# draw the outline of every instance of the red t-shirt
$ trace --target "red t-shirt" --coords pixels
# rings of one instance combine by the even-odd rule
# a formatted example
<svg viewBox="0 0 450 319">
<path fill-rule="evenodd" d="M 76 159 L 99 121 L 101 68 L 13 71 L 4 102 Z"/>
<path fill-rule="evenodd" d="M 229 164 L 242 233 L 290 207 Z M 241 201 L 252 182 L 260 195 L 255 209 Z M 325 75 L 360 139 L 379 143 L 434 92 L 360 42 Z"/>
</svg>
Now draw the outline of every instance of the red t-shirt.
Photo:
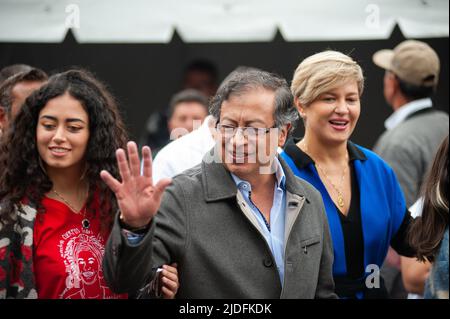
<svg viewBox="0 0 450 319">
<path fill-rule="evenodd" d="M 115 294 L 109 289 L 103 277 L 102 260 L 104 253 L 105 241 L 108 235 L 100 232 L 100 223 L 98 217 L 94 218 L 88 218 L 90 223 L 89 228 L 83 228 L 82 222 L 85 217 L 81 214 L 75 214 L 66 204 L 44 196 L 42 203 L 45 208 L 45 213 L 38 213 L 34 228 L 34 270 L 38 297 L 42 299 L 115 299 L 124 298 L 128 296 Z"/>
</svg>

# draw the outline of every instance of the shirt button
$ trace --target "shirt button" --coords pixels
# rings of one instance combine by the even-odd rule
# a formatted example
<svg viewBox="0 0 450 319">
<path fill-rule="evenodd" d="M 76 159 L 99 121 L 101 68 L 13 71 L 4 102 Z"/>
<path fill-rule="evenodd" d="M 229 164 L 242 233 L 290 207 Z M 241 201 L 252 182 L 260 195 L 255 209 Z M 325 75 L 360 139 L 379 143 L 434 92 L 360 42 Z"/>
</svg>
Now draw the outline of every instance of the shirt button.
<svg viewBox="0 0 450 319">
<path fill-rule="evenodd" d="M 273 263 L 271 259 L 269 258 L 265 258 L 263 262 L 265 267 L 269 268 L 273 266 Z"/>
</svg>

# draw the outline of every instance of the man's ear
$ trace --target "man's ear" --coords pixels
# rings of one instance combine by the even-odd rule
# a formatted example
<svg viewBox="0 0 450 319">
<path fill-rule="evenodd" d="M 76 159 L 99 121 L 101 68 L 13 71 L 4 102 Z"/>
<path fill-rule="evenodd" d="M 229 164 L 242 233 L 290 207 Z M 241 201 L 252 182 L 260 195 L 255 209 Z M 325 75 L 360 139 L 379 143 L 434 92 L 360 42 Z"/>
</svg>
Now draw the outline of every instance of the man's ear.
<svg viewBox="0 0 450 319">
<path fill-rule="evenodd" d="M 386 71 L 385 85 L 388 85 L 390 91 L 395 92 L 398 90 L 399 86 L 399 81 L 396 75 L 393 73 L 389 71 L 387 73 Z"/>
<path fill-rule="evenodd" d="M 278 140 L 278 146 L 282 148 L 285 144 L 289 135 L 290 129 L 291 131 L 292 124 L 289 123 L 285 125 L 280 129 L 280 132 Z"/>
<path fill-rule="evenodd" d="M 400 90 L 400 85 L 398 77 L 396 75 L 392 74 L 392 82 L 391 84 L 395 93 L 399 92 Z"/>
</svg>

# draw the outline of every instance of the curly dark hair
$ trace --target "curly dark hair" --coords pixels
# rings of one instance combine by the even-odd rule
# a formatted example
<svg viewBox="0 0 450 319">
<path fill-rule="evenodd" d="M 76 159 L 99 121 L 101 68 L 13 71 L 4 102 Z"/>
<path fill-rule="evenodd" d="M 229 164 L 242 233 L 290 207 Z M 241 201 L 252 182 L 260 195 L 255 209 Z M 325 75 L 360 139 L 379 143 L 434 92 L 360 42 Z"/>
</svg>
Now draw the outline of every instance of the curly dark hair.
<svg viewBox="0 0 450 319">
<path fill-rule="evenodd" d="M 41 201 L 45 193 L 49 192 L 53 186 L 52 182 L 39 165 L 39 155 L 36 143 L 36 129 L 40 112 L 51 99 L 67 94 L 79 101 L 89 116 L 89 127 L 90 135 L 85 155 L 87 166 L 85 176 L 89 185 L 89 192 L 87 202 L 88 207 L 94 208 L 94 193 L 98 191 L 99 197 L 101 229 L 105 230 L 111 227 L 114 215 L 118 209 L 117 202 L 113 192 L 101 181 L 100 171 L 104 169 L 110 172 L 117 178 L 119 174 L 115 156 L 116 149 L 125 147 L 128 137 L 125 127 L 114 98 L 103 84 L 87 71 L 83 70 L 71 70 L 51 76 L 47 83 L 28 97 L 6 136 L 0 148 L 0 225 L 13 225 L 18 220 L 14 213 L 16 207 L 20 209 L 19 203 L 26 197 L 30 204 L 36 207 L 39 213 L 44 212 Z"/>
</svg>

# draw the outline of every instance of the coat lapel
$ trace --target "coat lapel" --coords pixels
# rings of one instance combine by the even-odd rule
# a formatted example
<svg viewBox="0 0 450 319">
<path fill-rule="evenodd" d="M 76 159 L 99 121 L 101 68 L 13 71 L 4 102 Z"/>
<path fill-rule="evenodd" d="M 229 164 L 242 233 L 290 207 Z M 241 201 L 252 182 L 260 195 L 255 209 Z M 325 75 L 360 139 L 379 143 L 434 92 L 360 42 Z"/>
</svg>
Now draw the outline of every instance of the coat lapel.
<svg viewBox="0 0 450 319">
<path fill-rule="evenodd" d="M 230 198 L 235 198 L 240 209 L 246 217 L 262 235 L 263 233 L 257 220 L 246 203 L 241 193 L 237 191 L 236 185 L 232 178 L 230 173 L 221 162 L 213 148 L 204 157 L 202 163 L 202 180 L 204 187 L 204 197 L 206 202 L 211 202 L 218 201 Z M 305 192 L 303 186 L 282 158 L 278 157 L 286 177 L 286 211 L 285 234 L 285 247 L 292 228 L 300 213 L 305 201 L 309 202 L 305 196 Z"/>
</svg>

